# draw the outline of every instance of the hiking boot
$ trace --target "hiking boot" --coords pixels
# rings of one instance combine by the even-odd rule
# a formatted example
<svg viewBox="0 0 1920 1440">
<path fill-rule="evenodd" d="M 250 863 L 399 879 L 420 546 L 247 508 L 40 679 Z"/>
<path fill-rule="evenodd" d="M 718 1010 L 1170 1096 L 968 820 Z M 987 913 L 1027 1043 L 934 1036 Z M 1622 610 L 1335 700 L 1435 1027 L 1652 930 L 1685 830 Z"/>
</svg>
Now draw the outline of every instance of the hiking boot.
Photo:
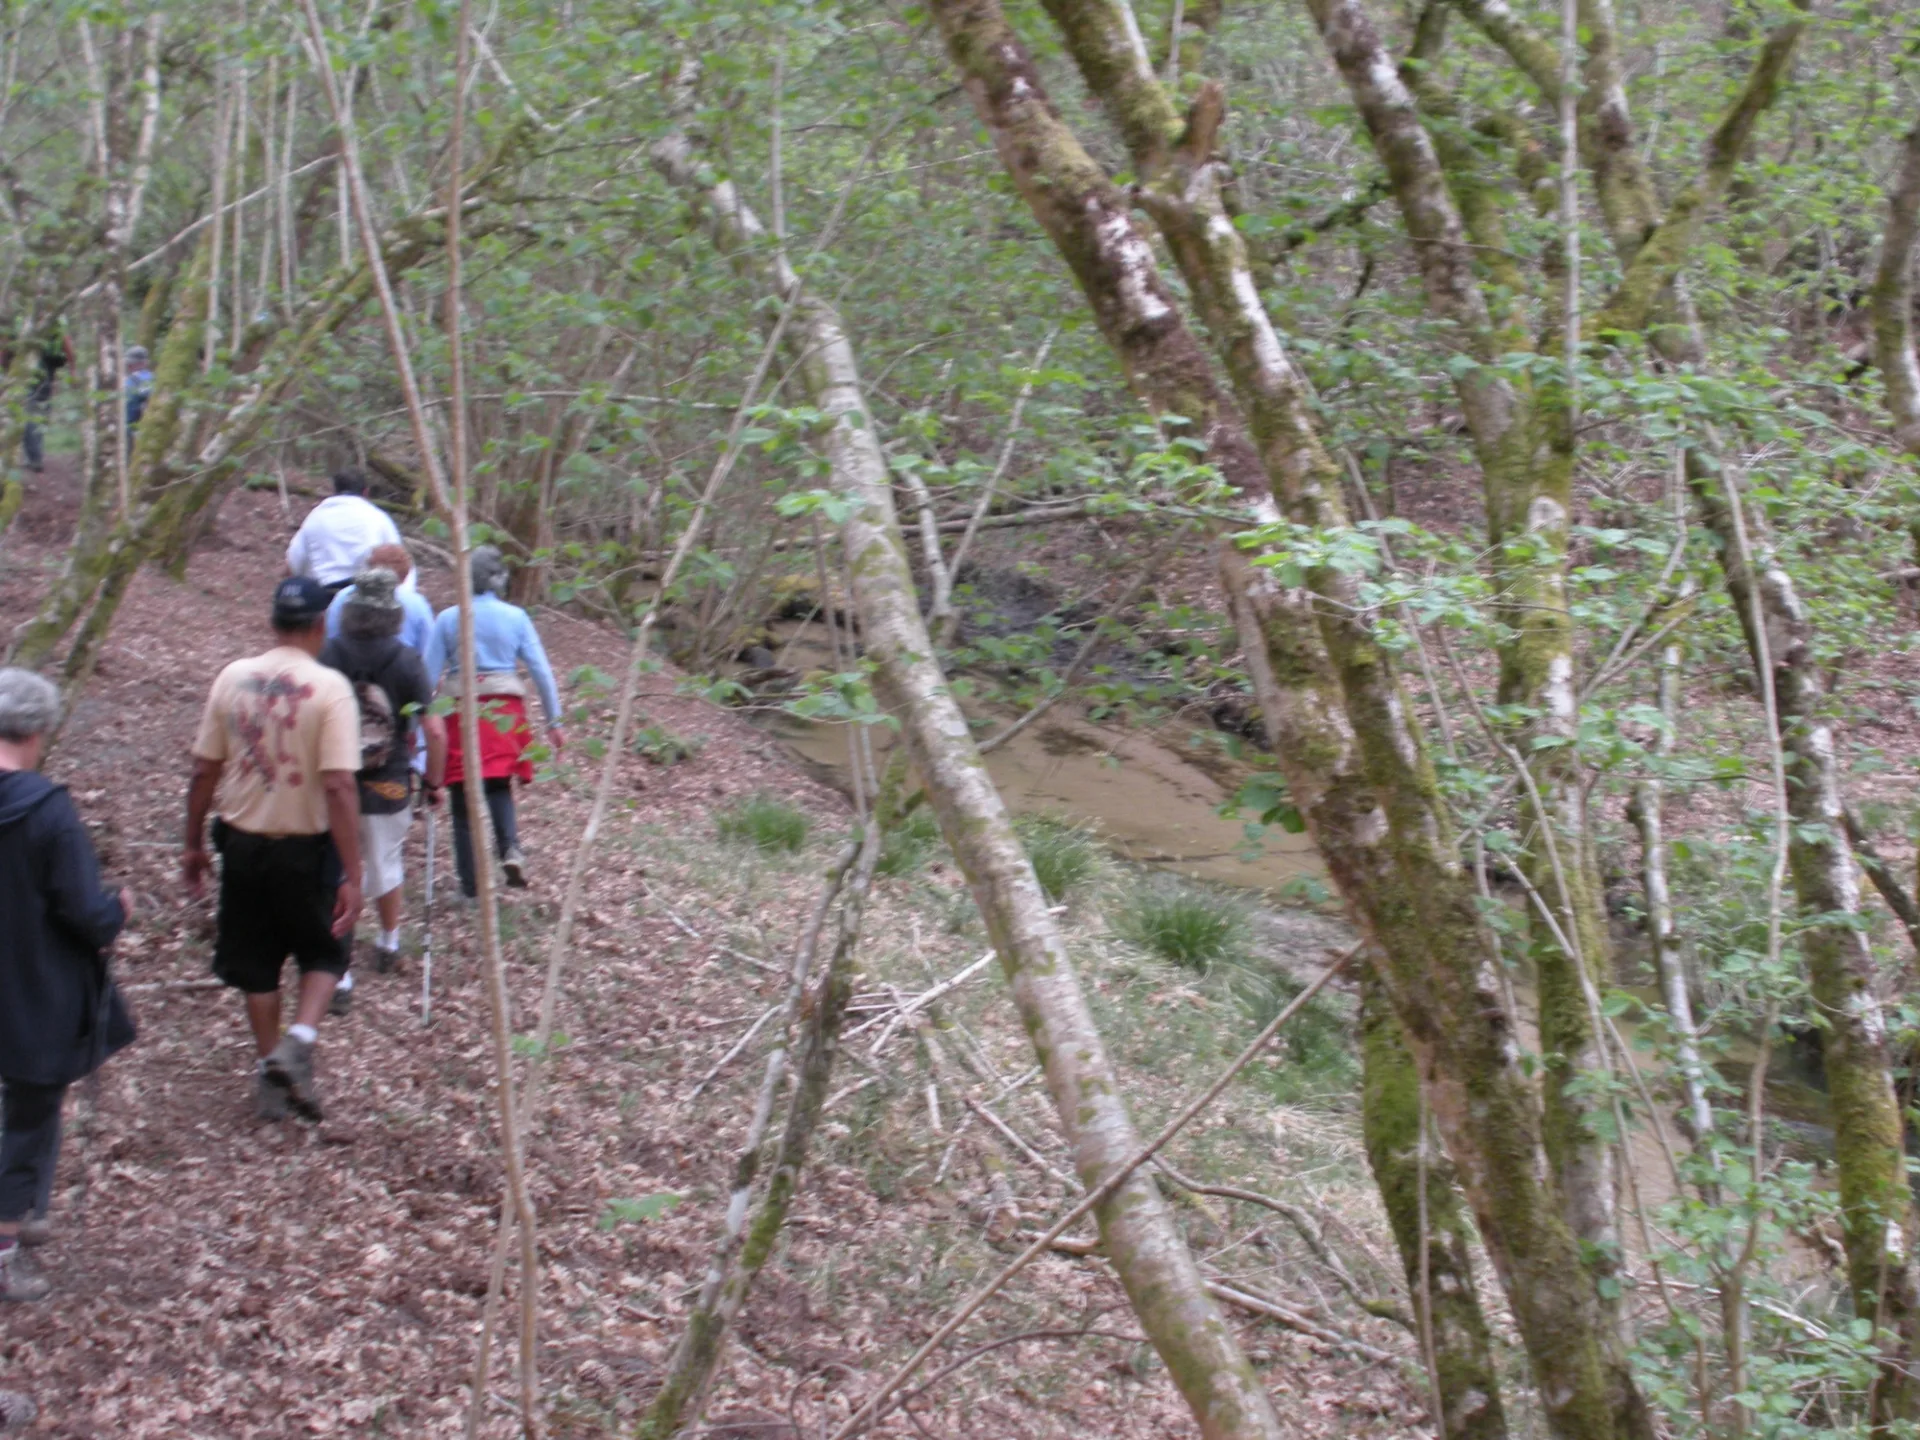
<svg viewBox="0 0 1920 1440">
<path fill-rule="evenodd" d="M 38 1414 L 37 1405 L 28 1397 L 17 1392 L 0 1390 L 0 1430 L 22 1429 L 31 1424 Z"/>
<path fill-rule="evenodd" d="M 293 1111 L 305 1119 L 318 1122 L 323 1116 L 315 1082 L 313 1060 L 314 1043 L 299 1040 L 289 1034 L 284 1036 L 274 1050 L 264 1061 L 264 1079 L 268 1084 L 282 1089 Z"/>
<path fill-rule="evenodd" d="M 515 888 L 526 888 L 528 884 L 526 869 L 526 860 L 523 853 L 518 846 L 511 847 L 502 859 L 502 868 L 508 885 Z"/>
<path fill-rule="evenodd" d="M 376 944 L 372 950 L 372 967 L 377 974 L 391 974 L 397 967 L 401 953 L 398 947 L 389 949 Z"/>
<path fill-rule="evenodd" d="M 0 1252 L 0 1301 L 13 1302 L 36 1302 L 45 1299 L 52 1287 L 28 1258 L 25 1247 L 16 1244 Z"/>
<path fill-rule="evenodd" d="M 280 1122 L 286 1120 L 288 1113 L 287 1091 L 280 1086 L 270 1082 L 263 1067 L 256 1076 L 255 1115 L 257 1119 L 270 1122 Z"/>
<path fill-rule="evenodd" d="M 343 989 L 337 986 L 329 1000 L 328 1015 L 337 1018 L 343 1018 L 349 1015 L 352 1008 L 355 991 L 351 988 Z"/>
<path fill-rule="evenodd" d="M 29 1217 L 21 1222 L 17 1237 L 19 1244 L 29 1247 L 38 1247 L 50 1243 L 54 1238 L 54 1229 L 49 1217 L 43 1215 Z"/>
</svg>

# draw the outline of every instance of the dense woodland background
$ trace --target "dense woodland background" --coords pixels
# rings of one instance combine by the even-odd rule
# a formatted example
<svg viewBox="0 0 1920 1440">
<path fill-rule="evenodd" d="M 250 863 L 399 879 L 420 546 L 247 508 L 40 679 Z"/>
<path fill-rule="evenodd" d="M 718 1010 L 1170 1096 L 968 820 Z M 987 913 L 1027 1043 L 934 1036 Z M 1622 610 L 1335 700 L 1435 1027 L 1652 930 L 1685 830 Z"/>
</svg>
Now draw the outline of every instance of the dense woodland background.
<svg viewBox="0 0 1920 1440">
<path fill-rule="evenodd" d="M 520 1297 L 519 1339 L 480 1348 L 525 1433 L 724 1433 L 727 1414 L 776 1434 L 971 1433 L 967 1403 L 932 1409 L 930 1373 L 995 1397 L 1004 1432 L 1630 1436 L 1920 1432 L 1920 1224 L 1911 1183 L 1920 699 L 1920 396 L 1912 281 L 1920 186 L 1920 16 L 1892 0 L 1730 3 L 1047 0 L 854 5 L 296 4 L 6 6 L 0 20 L 0 312 L 10 336 L 0 441 L 0 645 L 66 684 L 82 718 L 120 626 L 176 617 L 239 652 L 252 632 L 181 598 L 236 544 L 270 575 L 274 540 L 342 464 L 371 470 L 447 604 L 470 545 L 501 544 L 536 615 L 601 627 L 570 680 L 587 732 L 547 778 L 565 799 L 538 907 L 453 928 L 472 966 L 466 1042 L 491 1038 L 498 1113 L 467 1107 L 500 1224 L 487 1291 Z M 767 1006 L 715 1095 L 647 1123 L 703 1132 L 700 1177 L 553 1223 L 671 1232 L 687 1254 L 619 1363 L 560 1364 L 533 1234 L 557 1176 L 538 1094 L 588 1082 L 553 1056 L 569 1005 L 619 1020 L 583 934 L 681 912 L 637 879 L 629 855 L 738 923 Z M 977 750 L 1024 744 L 1105 755 L 1120 786 L 1142 739 L 1211 774 L 1248 868 L 1237 894 L 1106 854 L 1089 810 L 1012 823 Z M 754 733 L 668 717 L 693 696 L 804 735 L 849 801 L 782 802 L 773 779 L 651 825 L 633 776 L 722 766 Z M 964 1238 L 856 1282 L 914 1317 L 877 1325 L 782 1232 L 794 1206 L 832 1208 L 814 1172 L 873 1184 L 873 1256 L 936 1208 Z M 977 1320 L 910 1380 L 893 1369 L 1026 1241 L 1044 1267 L 1076 1266 L 1103 1300 L 1068 1323 L 1049 1271 L 1019 1347 Z M 783 1415 L 725 1337 L 794 1284 L 847 1360 L 754 1359 L 793 1380 Z M 1281 1039 L 1223 1092 L 1241 1133 L 1185 1160 L 1139 1152 L 1270 1021 Z M 45 476 L 17 468 L 39 357 L 65 346 Z M 119 400 L 130 344 L 154 354 L 154 399 L 132 438 Z M 1050 1104 L 1000 1117 L 1024 1028 Z M 1300 1193 L 1287 1129 L 1329 1154 L 1339 1193 Z M 988 944 L 1012 997 L 940 988 Z M 1270 1335 L 1292 1333 L 1341 1363 L 1285 1378 Z M 1293 834 L 1316 850 L 1285 886 L 1254 864 Z M 892 1059 L 851 1038 L 891 1006 Z M 677 931 L 620 931 L 627 954 Z M 1330 1393 L 1373 1407 L 1329 1422 Z"/>
</svg>

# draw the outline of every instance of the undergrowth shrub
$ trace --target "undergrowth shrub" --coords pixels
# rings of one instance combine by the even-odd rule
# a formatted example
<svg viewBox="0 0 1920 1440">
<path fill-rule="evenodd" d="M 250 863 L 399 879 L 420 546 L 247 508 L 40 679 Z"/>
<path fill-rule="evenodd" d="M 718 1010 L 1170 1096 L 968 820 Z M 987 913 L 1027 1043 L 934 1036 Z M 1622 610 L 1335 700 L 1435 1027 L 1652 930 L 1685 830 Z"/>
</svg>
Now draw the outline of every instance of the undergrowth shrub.
<svg viewBox="0 0 1920 1440">
<path fill-rule="evenodd" d="M 897 825 L 886 833 L 876 866 L 877 874 L 888 877 L 901 877 L 918 871 L 938 847 L 941 839 L 936 817 L 925 804 L 916 807 Z"/>
<path fill-rule="evenodd" d="M 803 812 L 784 800 L 762 794 L 739 801 L 718 812 L 717 833 L 722 841 L 750 844 L 765 853 L 796 852 L 804 846 L 809 830 L 809 821 Z"/>
<path fill-rule="evenodd" d="M 651 724 L 637 731 L 632 740 L 632 750 L 649 762 L 663 768 L 668 768 L 698 756 L 704 748 L 705 740 L 701 737 L 683 737 L 657 724 Z"/>
<path fill-rule="evenodd" d="M 1049 901 L 1058 904 L 1077 886 L 1089 878 L 1097 867 L 1099 855 L 1094 841 L 1085 829 L 1045 817 L 1029 816 L 1016 821 L 1016 829 L 1024 844 L 1038 880 Z"/>
</svg>

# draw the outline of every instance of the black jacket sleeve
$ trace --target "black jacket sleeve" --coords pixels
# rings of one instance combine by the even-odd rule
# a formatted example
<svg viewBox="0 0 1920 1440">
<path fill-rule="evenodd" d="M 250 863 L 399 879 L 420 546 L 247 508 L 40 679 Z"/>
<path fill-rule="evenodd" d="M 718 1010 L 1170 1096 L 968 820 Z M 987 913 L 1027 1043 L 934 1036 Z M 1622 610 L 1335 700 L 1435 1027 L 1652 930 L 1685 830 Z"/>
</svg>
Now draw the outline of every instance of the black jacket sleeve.
<svg viewBox="0 0 1920 1440">
<path fill-rule="evenodd" d="M 400 708 L 404 711 L 407 706 L 415 707 L 406 715 L 410 728 L 417 729 L 433 699 L 433 687 L 427 675 L 424 663 L 418 653 L 408 648 L 394 669 L 399 682 L 395 688 L 402 698 Z"/>
<path fill-rule="evenodd" d="M 68 795 L 57 791 L 42 804 L 37 820 L 44 833 L 47 870 L 45 885 L 50 920 L 96 952 L 110 946 L 127 920 L 118 895 L 104 889 L 92 843 Z"/>
</svg>

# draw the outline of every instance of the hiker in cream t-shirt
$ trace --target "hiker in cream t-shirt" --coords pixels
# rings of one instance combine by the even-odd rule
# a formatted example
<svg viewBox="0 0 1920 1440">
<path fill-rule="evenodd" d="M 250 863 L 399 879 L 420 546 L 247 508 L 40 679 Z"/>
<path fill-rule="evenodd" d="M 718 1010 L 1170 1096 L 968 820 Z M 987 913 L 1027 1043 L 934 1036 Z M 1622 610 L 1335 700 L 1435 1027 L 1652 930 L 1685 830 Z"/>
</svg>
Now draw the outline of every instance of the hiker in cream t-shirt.
<svg viewBox="0 0 1920 1440">
<path fill-rule="evenodd" d="M 348 962 L 353 927 L 361 906 L 357 773 L 362 765 L 358 703 L 346 676 L 319 664 L 330 593 L 310 577 L 288 577 L 276 587 L 272 614 L 275 648 L 227 666 L 213 684 L 194 746 L 182 873 L 191 894 L 202 894 L 212 864 L 202 841 L 209 811 L 219 799 L 212 844 L 222 857 L 213 973 L 243 993 L 260 1060 L 255 1104 L 261 1119 L 282 1119 L 289 1103 L 308 1120 L 321 1118 L 312 1062 L 318 1027 Z M 282 1036 L 280 984 L 283 965 L 290 954 L 300 969 L 295 1021 Z"/>
</svg>

